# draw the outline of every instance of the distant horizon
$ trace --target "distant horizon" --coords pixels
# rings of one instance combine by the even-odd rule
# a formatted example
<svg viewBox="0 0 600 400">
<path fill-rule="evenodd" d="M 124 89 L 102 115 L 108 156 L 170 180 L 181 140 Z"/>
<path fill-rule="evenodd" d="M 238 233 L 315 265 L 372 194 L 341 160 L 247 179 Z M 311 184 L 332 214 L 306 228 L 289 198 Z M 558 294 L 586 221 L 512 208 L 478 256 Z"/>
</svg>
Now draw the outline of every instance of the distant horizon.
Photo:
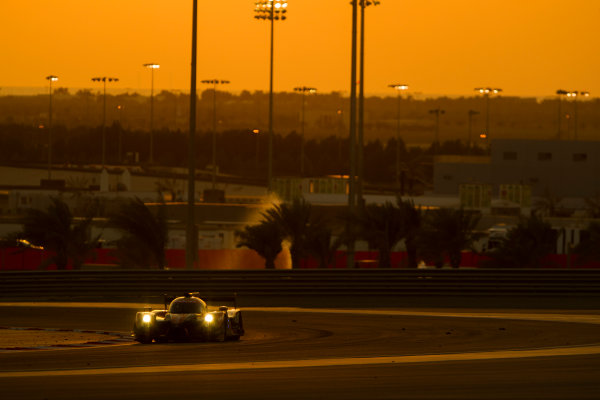
<svg viewBox="0 0 600 400">
<path fill-rule="evenodd" d="M 0 97 L 5 96 L 31 96 L 48 94 L 49 88 L 46 86 L 0 86 Z M 458 94 L 460 93 L 430 93 L 405 91 L 402 96 L 405 98 L 410 97 L 417 100 L 422 100 L 442 98 L 449 98 L 453 99 L 482 97 L 477 92 Z M 126 87 L 120 88 L 107 86 L 106 91 L 109 95 L 132 94 L 136 93 L 145 96 L 150 96 L 151 91 L 150 88 L 142 88 Z M 555 93 L 535 96 L 533 95 L 518 95 L 504 92 L 498 97 L 515 98 L 545 100 L 557 98 Z M 57 89 L 68 89 L 70 94 L 75 94 L 80 90 L 91 90 L 94 94 L 102 93 L 103 88 L 95 87 L 91 85 L 83 87 L 71 87 L 54 84 L 53 91 Z M 253 89 L 229 90 L 226 88 L 217 87 L 218 92 L 225 92 L 239 95 L 245 91 L 252 93 L 259 92 L 268 93 L 268 90 L 260 89 Z M 364 92 L 366 97 L 396 97 L 396 93 L 387 91 Z M 189 94 L 189 89 L 163 88 L 154 87 L 154 92 L 155 95 L 163 91 L 185 94 Z M 349 92 L 343 90 L 319 91 L 315 94 L 325 94 L 340 93 L 342 97 L 349 97 Z M 202 85 L 197 88 L 197 93 L 199 94 L 207 90 L 211 90 L 211 87 Z M 274 93 L 293 93 L 293 90 L 274 90 Z M 593 100 L 598 99 L 592 92 L 587 100 Z M 569 90 L 567 87 L 562 89 Z"/>
</svg>

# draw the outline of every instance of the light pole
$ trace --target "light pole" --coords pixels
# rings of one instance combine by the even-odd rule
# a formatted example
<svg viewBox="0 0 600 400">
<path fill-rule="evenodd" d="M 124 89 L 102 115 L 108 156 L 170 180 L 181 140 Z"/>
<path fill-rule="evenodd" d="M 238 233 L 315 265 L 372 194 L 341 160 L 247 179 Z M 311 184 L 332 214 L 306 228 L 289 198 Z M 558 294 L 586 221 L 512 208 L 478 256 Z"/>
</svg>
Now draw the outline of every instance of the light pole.
<svg viewBox="0 0 600 400">
<path fill-rule="evenodd" d="M 103 82 L 103 111 L 102 132 L 102 169 L 104 169 L 106 161 L 106 82 L 117 82 L 120 80 L 117 78 L 103 76 L 105 77 L 95 77 L 90 80 L 97 82 Z"/>
<path fill-rule="evenodd" d="M 154 137 L 153 128 L 154 106 L 154 101 L 153 97 L 154 87 L 154 70 L 160 68 L 160 65 L 155 63 L 147 63 L 142 65 L 151 70 L 151 85 L 150 108 L 150 138 L 149 159 L 149 163 L 152 164 L 154 163 Z"/>
<path fill-rule="evenodd" d="M 471 147 L 472 129 L 473 117 L 476 115 L 481 114 L 477 111 L 473 110 L 469 110 L 468 113 L 468 132 L 467 149 L 468 153 L 470 153 Z"/>
<path fill-rule="evenodd" d="M 499 94 L 503 90 L 499 88 L 495 88 L 485 87 L 483 88 L 475 88 L 474 90 L 484 95 L 486 103 L 485 124 L 485 134 L 488 139 L 490 136 L 490 94 Z"/>
<path fill-rule="evenodd" d="M 401 148 L 400 144 L 401 134 L 401 96 L 403 91 L 408 90 L 408 85 L 404 84 L 391 84 L 387 86 L 397 91 L 397 121 L 396 144 L 396 177 L 395 181 L 398 186 L 400 183 L 401 172 L 400 163 L 400 152 Z"/>
<path fill-rule="evenodd" d="M 196 118 L 196 79 L 197 57 L 197 0 L 193 0 L 192 32 L 191 49 L 191 68 L 190 91 L 189 139 L 188 140 L 188 195 L 187 210 L 186 233 L 186 269 L 193 269 L 197 254 L 197 242 L 195 226 L 195 144 Z"/>
<path fill-rule="evenodd" d="M 357 163 L 357 186 L 356 184 L 358 202 L 360 207 L 364 207 L 363 190 L 364 168 L 364 50 L 365 20 L 365 8 L 371 5 L 376 6 L 380 4 L 380 1 L 374 0 L 360 0 L 361 15 L 360 16 L 360 55 L 359 78 L 358 118 L 358 140 Z"/>
<path fill-rule="evenodd" d="M 358 2 L 355 0 L 351 2 L 352 8 L 352 24 L 351 51 L 350 102 L 349 125 L 349 158 L 348 194 L 348 209 L 351 214 L 355 211 L 355 204 L 356 200 L 355 195 L 356 156 L 356 111 L 357 95 L 356 91 L 357 59 L 357 31 L 358 9 Z M 355 244 L 353 239 L 347 245 L 347 255 L 346 262 L 348 268 L 355 268 Z"/>
<path fill-rule="evenodd" d="M 560 89 L 555 92 L 557 93 L 556 94 L 558 99 L 558 109 L 557 130 L 557 137 L 560 141 L 561 137 L 562 113 L 561 107 L 562 103 L 561 99 L 562 100 L 561 96 L 566 96 L 569 92 L 565 90 L 561 89 Z"/>
<path fill-rule="evenodd" d="M 580 97 L 589 98 L 590 96 L 590 92 L 588 91 L 580 91 Z"/>
<path fill-rule="evenodd" d="M 216 158 L 217 137 L 216 132 L 217 128 L 216 93 L 216 89 L 217 85 L 222 84 L 229 84 L 231 81 L 225 80 L 210 79 L 212 80 L 202 80 L 201 83 L 206 84 L 213 84 L 213 105 L 212 138 L 212 190 L 216 189 L 216 175 L 217 163 Z"/>
<path fill-rule="evenodd" d="M 50 75 L 45 78 L 49 81 L 49 108 L 48 131 L 48 180 L 51 180 L 52 162 L 52 103 L 52 82 L 58 81 L 58 77 L 54 75 Z"/>
<path fill-rule="evenodd" d="M 117 105 L 116 107 L 118 114 L 119 120 L 118 118 L 119 126 L 118 147 L 118 159 L 119 163 L 122 163 L 122 145 L 123 137 L 122 139 L 123 133 L 122 120 L 122 116 L 123 106 L 121 105 Z"/>
<path fill-rule="evenodd" d="M 306 100 L 305 95 L 307 92 L 312 94 L 317 92 L 317 88 L 308 87 L 302 86 L 304 87 L 295 87 L 294 91 L 302 93 L 301 126 L 301 134 L 300 157 L 300 176 L 303 177 L 305 172 L 305 110 L 305 104 Z"/>
<path fill-rule="evenodd" d="M 258 173 L 260 165 L 259 161 L 260 145 L 260 138 L 259 133 L 260 135 L 260 130 L 258 129 L 253 129 L 252 132 L 255 135 L 256 139 L 256 167 L 257 173 Z"/>
<path fill-rule="evenodd" d="M 273 165 L 273 96 L 274 42 L 274 24 L 275 20 L 286 20 L 287 4 L 287 0 L 259 0 L 255 2 L 255 19 L 270 20 L 270 75 L 269 94 L 268 149 L 267 185 L 269 193 L 272 189 Z"/>
<path fill-rule="evenodd" d="M 440 115 L 441 115 L 445 114 L 445 110 L 442 109 L 438 107 L 439 108 L 429 110 L 430 115 L 431 114 L 435 114 L 436 126 L 435 131 L 435 135 L 434 144 L 437 144 L 439 147 L 439 142 L 440 122 Z"/>
<path fill-rule="evenodd" d="M 578 96 L 585 97 L 589 97 L 589 92 L 585 91 L 572 91 L 566 93 L 567 98 L 568 97 L 573 98 L 574 114 L 573 122 L 574 126 L 574 140 L 578 140 L 578 119 L 577 98 Z"/>
</svg>

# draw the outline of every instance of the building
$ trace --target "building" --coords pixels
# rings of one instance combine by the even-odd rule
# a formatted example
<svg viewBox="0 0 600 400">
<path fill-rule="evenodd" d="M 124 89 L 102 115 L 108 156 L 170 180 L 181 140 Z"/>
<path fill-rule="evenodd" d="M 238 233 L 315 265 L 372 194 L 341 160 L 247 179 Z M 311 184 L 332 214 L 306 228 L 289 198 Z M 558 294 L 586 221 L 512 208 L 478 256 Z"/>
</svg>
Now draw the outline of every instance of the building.
<svg viewBox="0 0 600 400">
<path fill-rule="evenodd" d="M 489 157 L 447 156 L 436 157 L 434 164 L 434 193 L 445 195 L 458 195 L 460 184 L 492 184 L 493 196 L 501 197 L 501 185 L 517 185 L 530 188 L 531 196 L 536 197 L 555 196 L 559 198 L 574 198 L 583 199 L 600 195 L 600 142 L 590 141 L 530 140 L 498 139 L 491 142 L 491 153 Z"/>
</svg>

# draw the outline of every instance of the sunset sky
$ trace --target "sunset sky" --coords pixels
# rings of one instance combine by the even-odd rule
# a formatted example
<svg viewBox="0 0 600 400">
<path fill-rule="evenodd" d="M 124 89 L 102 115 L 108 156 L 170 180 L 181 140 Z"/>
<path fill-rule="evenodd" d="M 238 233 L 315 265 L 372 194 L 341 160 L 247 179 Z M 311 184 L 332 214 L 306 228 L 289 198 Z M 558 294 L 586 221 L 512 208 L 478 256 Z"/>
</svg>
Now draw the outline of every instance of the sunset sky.
<svg viewBox="0 0 600 400">
<path fill-rule="evenodd" d="M 367 8 L 365 90 L 370 94 L 390 94 L 389 83 L 407 83 L 411 92 L 426 95 L 472 95 L 474 86 L 502 87 L 506 95 L 529 96 L 550 96 L 558 89 L 590 91 L 595 98 L 600 92 L 600 0 L 383 0 L 381 5 Z M 189 91 L 192 0 L 2 0 L 0 7 L 0 96 L 12 87 L 46 87 L 45 75 L 56 74 L 60 79 L 56 86 L 71 88 L 100 88 L 89 78 L 102 75 L 118 77 L 121 81 L 110 86 L 118 89 L 147 90 L 150 86 L 150 72 L 142 67 L 142 63 L 157 62 L 162 68 L 155 73 L 155 88 Z M 289 0 L 288 19 L 275 25 L 275 91 L 290 91 L 296 86 L 314 86 L 321 92 L 339 91 L 350 92 L 350 0 Z M 254 0 L 199 1 L 198 79 L 226 79 L 232 82 L 226 89 L 235 92 L 243 90 L 269 90 L 269 22 L 254 19 Z"/>
</svg>

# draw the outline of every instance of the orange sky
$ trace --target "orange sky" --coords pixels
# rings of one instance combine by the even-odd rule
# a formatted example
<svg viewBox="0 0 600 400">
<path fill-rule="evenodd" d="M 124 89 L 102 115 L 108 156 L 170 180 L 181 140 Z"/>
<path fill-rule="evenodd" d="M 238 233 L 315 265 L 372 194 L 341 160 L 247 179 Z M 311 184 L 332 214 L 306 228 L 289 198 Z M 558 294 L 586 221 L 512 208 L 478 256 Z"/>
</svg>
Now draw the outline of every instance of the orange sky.
<svg viewBox="0 0 600 400">
<path fill-rule="evenodd" d="M 559 89 L 586 90 L 597 96 L 600 92 L 600 0 L 382 0 L 381 6 L 367 8 L 366 61 L 365 91 L 371 94 L 389 94 L 388 83 L 408 83 L 411 91 L 429 95 L 471 95 L 475 86 L 503 87 L 506 95 L 547 96 Z M 121 78 L 114 88 L 149 89 L 151 73 L 142 67 L 142 63 L 155 62 L 162 66 L 155 76 L 155 88 L 189 90 L 190 62 L 191 0 L 2 0 L 0 7 L 0 95 L 11 87 L 46 86 L 45 75 L 56 74 L 61 78 L 57 86 L 72 88 L 99 88 L 89 80 L 92 76 L 105 75 Z M 348 0 L 289 0 L 288 19 L 275 26 L 275 91 L 289 91 L 300 85 L 315 86 L 322 92 L 349 91 L 350 39 L 351 7 Z M 198 79 L 230 79 L 228 90 L 268 90 L 269 36 L 268 22 L 253 19 L 254 0 L 199 1 Z"/>
</svg>

